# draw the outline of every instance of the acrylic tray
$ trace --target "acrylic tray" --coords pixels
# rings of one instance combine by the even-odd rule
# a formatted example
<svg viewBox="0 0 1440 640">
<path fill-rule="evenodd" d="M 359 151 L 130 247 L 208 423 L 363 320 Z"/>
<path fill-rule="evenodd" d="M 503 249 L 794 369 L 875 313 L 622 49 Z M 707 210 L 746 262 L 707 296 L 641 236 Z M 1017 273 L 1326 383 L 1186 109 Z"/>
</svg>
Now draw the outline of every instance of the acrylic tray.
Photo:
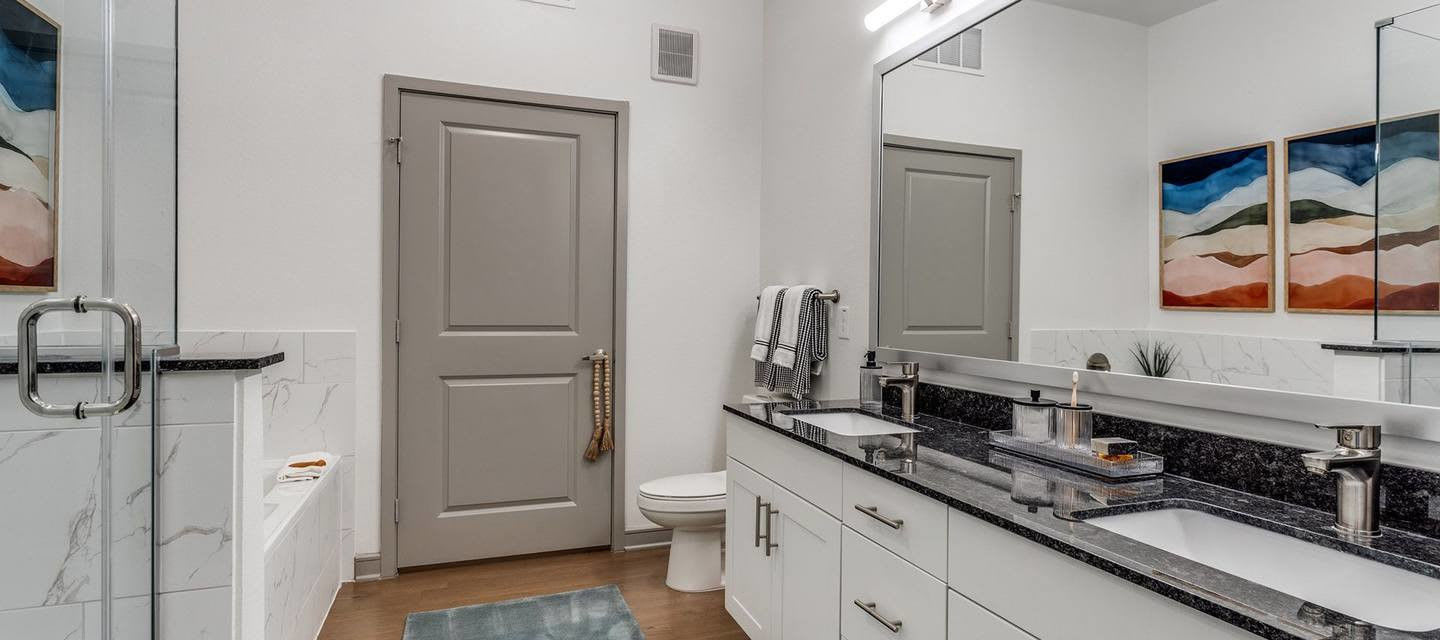
<svg viewBox="0 0 1440 640">
<path fill-rule="evenodd" d="M 1112 480 L 1122 480 L 1157 475 L 1164 472 L 1164 457 L 1142 452 L 1129 461 L 1117 462 L 1106 461 L 1088 452 L 1068 449 L 1049 444 L 1040 444 L 1015 437 L 1012 431 L 990 431 L 990 444 L 1002 449 L 1063 466 L 1090 475 Z"/>
</svg>

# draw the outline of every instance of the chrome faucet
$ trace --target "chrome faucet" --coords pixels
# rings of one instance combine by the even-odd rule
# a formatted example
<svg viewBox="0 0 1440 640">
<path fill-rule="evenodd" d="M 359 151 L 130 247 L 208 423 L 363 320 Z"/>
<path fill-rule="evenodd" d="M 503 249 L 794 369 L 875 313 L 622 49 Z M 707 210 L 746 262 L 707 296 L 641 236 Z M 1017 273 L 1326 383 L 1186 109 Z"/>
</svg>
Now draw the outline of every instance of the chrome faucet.
<svg viewBox="0 0 1440 640">
<path fill-rule="evenodd" d="M 878 376 L 878 382 L 882 387 L 899 387 L 901 394 L 901 419 L 907 422 L 913 422 L 915 418 L 915 398 L 919 380 L 919 364 L 915 362 L 886 363 L 901 367 L 901 376 Z"/>
<path fill-rule="evenodd" d="M 1336 530 L 1347 536 L 1366 538 L 1379 536 L 1379 479 L 1381 456 L 1380 445 L 1381 435 L 1379 426 L 1316 425 L 1320 428 L 1336 430 L 1338 445 L 1331 450 L 1301 454 L 1306 470 L 1317 475 L 1335 474 L 1337 491 Z"/>
</svg>

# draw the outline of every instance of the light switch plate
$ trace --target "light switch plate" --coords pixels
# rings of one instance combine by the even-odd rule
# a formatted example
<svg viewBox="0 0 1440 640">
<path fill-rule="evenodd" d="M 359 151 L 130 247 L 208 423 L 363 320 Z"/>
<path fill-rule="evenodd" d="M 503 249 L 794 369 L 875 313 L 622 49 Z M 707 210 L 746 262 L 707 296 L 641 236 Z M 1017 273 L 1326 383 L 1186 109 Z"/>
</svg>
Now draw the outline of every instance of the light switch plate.
<svg viewBox="0 0 1440 640">
<path fill-rule="evenodd" d="M 850 307 L 846 306 L 841 306 L 838 310 L 839 314 L 837 322 L 837 337 L 842 340 L 850 340 L 849 329 L 849 317 Z"/>
</svg>

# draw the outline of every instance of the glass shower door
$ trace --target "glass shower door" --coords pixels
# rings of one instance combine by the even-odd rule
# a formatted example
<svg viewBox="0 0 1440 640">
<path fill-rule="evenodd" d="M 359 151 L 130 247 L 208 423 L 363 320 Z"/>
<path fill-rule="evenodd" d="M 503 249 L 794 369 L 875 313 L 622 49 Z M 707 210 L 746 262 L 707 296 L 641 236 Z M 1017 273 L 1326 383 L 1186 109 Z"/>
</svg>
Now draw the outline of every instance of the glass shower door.
<svg viewBox="0 0 1440 640">
<path fill-rule="evenodd" d="M 1375 182 L 1376 222 L 1374 249 L 1376 272 L 1375 338 L 1380 341 L 1440 345 L 1440 84 L 1433 81 L 1440 73 L 1440 7 L 1430 7 L 1382 21 L 1377 25 L 1377 100 L 1379 172 Z"/>
<path fill-rule="evenodd" d="M 0 304 L 0 378 L 15 387 L 0 386 L 0 593 L 0 638 L 111 640 L 139 640 L 165 636 L 156 614 L 166 607 L 166 576 L 157 572 L 156 549 L 183 542 L 183 534 L 155 508 L 165 500 L 154 492 L 159 447 L 176 447 L 154 426 L 159 377 L 154 366 L 140 372 L 138 402 L 111 416 L 96 406 L 128 394 L 121 363 L 126 335 L 116 316 L 101 308 L 78 314 L 74 299 L 115 299 L 140 315 L 143 359 L 175 342 L 176 8 L 174 0 L 0 0 L 0 185 Z M 19 316 L 28 306 L 47 299 L 66 303 L 39 317 L 34 329 L 36 397 L 55 406 L 91 402 L 88 414 L 38 415 L 22 402 Z"/>
</svg>

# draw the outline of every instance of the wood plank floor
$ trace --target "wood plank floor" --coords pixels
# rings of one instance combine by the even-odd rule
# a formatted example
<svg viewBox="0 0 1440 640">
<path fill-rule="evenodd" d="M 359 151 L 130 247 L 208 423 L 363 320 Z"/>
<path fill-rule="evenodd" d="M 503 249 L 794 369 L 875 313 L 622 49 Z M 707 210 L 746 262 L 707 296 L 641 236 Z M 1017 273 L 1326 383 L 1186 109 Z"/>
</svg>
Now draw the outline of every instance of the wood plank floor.
<svg viewBox="0 0 1440 640">
<path fill-rule="evenodd" d="M 400 640 L 408 612 L 442 609 L 567 591 L 611 584 L 617 584 L 648 640 L 745 640 L 745 636 L 724 610 L 723 591 L 698 594 L 685 594 L 668 589 L 664 584 L 669 550 L 664 548 L 622 553 L 595 551 L 508 560 L 405 573 L 393 580 L 343 585 L 318 639 L 323 640 Z"/>
</svg>

